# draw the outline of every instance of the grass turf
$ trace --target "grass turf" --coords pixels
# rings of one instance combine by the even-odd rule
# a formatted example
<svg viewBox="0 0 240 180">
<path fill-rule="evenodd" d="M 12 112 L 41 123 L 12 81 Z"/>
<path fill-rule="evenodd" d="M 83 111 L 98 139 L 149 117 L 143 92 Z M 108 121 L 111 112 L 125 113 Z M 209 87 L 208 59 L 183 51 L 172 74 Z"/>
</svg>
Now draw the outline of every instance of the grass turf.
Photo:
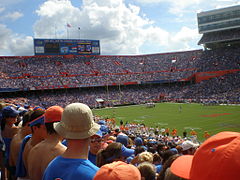
<svg viewBox="0 0 240 180">
<path fill-rule="evenodd" d="M 146 108 L 146 105 L 133 106 L 129 106 L 113 108 L 95 109 L 94 112 L 95 115 L 99 115 L 106 118 L 107 117 L 111 118 L 115 116 L 118 126 L 121 119 L 124 123 L 127 122 L 143 123 L 150 127 L 155 127 L 164 128 L 169 127 L 170 131 L 175 127 L 178 131 L 178 135 L 182 136 L 182 132 L 183 132 L 185 128 L 189 136 L 190 129 L 194 129 L 198 134 L 198 139 L 203 142 L 204 138 L 203 135 L 204 131 L 208 131 L 212 135 L 222 131 L 233 131 L 240 132 L 240 106 L 223 105 L 215 106 L 204 106 L 200 104 L 186 104 L 164 103 L 158 103 L 155 108 Z"/>
</svg>

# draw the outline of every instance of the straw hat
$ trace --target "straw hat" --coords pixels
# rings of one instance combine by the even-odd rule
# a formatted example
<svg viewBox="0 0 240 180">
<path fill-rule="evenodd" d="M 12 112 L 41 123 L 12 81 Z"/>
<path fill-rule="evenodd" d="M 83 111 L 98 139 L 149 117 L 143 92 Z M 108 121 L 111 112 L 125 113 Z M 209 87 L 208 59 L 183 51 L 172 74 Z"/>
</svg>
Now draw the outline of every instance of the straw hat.
<svg viewBox="0 0 240 180">
<path fill-rule="evenodd" d="M 84 139 L 93 136 L 100 129 L 100 125 L 94 122 L 93 117 L 92 111 L 91 110 L 87 105 L 80 103 L 73 103 L 66 106 L 63 112 L 61 121 L 54 127 L 57 133 L 63 137 L 67 139 Z"/>
</svg>

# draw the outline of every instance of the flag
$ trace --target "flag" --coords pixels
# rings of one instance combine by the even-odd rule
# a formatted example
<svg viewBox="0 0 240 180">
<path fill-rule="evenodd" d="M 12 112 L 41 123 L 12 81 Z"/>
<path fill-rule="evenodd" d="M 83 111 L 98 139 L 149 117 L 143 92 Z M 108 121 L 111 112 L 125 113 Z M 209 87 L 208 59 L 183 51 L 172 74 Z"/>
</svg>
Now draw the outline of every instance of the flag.
<svg viewBox="0 0 240 180">
<path fill-rule="evenodd" d="M 67 27 L 70 27 L 68 28 L 73 27 L 68 23 L 67 23 Z"/>
</svg>

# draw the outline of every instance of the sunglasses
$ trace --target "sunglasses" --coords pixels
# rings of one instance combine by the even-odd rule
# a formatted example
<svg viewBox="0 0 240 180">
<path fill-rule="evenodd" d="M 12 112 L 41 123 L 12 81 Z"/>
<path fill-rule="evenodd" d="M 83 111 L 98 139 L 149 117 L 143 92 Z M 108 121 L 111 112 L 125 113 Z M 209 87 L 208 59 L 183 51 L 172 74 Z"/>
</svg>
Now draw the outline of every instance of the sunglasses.
<svg viewBox="0 0 240 180">
<path fill-rule="evenodd" d="M 91 141 L 91 143 L 98 142 L 98 143 L 102 142 L 102 138 L 92 138 Z"/>
</svg>

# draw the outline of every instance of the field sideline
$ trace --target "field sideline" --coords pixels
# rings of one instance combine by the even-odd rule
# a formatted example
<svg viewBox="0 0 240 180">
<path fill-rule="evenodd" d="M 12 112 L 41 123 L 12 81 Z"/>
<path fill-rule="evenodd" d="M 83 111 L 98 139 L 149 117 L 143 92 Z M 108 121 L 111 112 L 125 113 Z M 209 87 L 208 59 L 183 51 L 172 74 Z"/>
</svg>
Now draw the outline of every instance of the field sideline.
<svg viewBox="0 0 240 180">
<path fill-rule="evenodd" d="M 158 126 L 160 128 L 165 127 L 163 128 L 169 127 L 171 131 L 175 127 L 178 131 L 178 135 L 182 136 L 182 132 L 183 132 L 185 128 L 189 135 L 190 130 L 193 129 L 198 133 L 198 137 L 200 141 L 204 140 L 203 135 L 204 131 L 208 131 L 212 135 L 222 131 L 235 131 L 240 132 L 240 106 L 229 105 L 209 106 L 204 106 L 200 104 L 187 104 L 165 103 L 158 103 L 155 108 L 146 108 L 146 105 L 128 106 L 123 107 L 111 108 L 97 109 L 93 110 L 94 114 L 110 118 L 115 117 L 118 125 L 121 119 L 124 123 L 127 121 L 128 122 L 143 123 L 150 127 L 154 127 Z"/>
</svg>

